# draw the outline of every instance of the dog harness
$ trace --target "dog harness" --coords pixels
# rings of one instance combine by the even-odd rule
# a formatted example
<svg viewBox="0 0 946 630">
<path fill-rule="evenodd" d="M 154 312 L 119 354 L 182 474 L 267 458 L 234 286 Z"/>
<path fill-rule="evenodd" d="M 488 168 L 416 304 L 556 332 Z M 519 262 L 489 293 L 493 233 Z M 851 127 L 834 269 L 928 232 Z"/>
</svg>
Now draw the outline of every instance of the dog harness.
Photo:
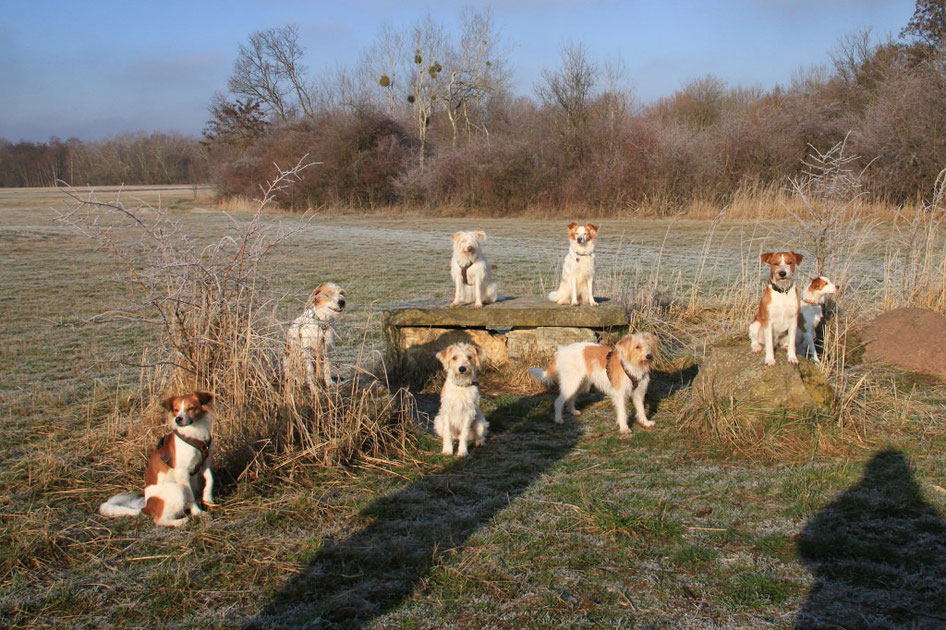
<svg viewBox="0 0 946 630">
<path fill-rule="evenodd" d="M 468 279 L 467 272 L 472 265 L 475 261 L 468 263 L 464 266 L 465 265 L 460 265 L 461 275 L 464 285 L 471 285 Z"/>
<path fill-rule="evenodd" d="M 630 373 L 619 358 L 619 362 L 623 371 L 630 381 L 632 385 L 632 391 L 636 389 L 640 382 L 639 378 Z M 610 381 L 611 377 L 610 370 L 610 360 L 615 351 L 615 346 L 609 346 L 609 351 L 606 357 L 606 363 L 605 367 L 606 373 Z"/>
<path fill-rule="evenodd" d="M 188 472 L 191 477 L 200 469 L 207 460 L 209 456 L 212 443 L 212 439 L 205 441 L 187 437 L 182 434 L 175 429 L 173 434 L 190 446 L 198 450 L 201 455 L 200 461 Z M 174 469 L 174 464 L 167 456 L 163 449 L 166 440 L 170 435 L 161 437 L 157 445 L 160 455 L 161 460 L 170 468 Z"/>
</svg>

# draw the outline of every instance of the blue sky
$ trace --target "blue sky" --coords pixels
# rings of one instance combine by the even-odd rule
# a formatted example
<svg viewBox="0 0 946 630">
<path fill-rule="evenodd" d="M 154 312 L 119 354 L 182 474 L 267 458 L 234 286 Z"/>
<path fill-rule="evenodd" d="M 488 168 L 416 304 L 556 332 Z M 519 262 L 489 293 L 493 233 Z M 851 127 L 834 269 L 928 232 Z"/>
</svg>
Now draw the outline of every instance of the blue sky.
<svg viewBox="0 0 946 630">
<path fill-rule="evenodd" d="M 196 135 L 203 128 L 211 94 L 224 89 L 238 46 L 252 31 L 295 22 L 299 27 L 313 73 L 354 59 L 370 44 L 382 23 L 406 27 L 430 11 L 434 19 L 455 30 L 462 6 L 490 7 L 510 50 L 515 92 L 529 95 L 543 67 L 557 67 L 559 47 L 565 42 L 582 42 L 596 60 L 624 59 L 635 96 L 644 103 L 670 93 L 690 80 L 711 73 L 732 84 L 766 87 L 788 83 L 794 70 L 828 62 L 828 53 L 843 35 L 870 27 L 877 36 L 896 35 L 913 13 L 913 0 L 730 0 L 702 1 L 508 0 L 504 2 L 435 2 L 366 0 L 304 1 L 300 0 L 162 1 L 129 0 L 119 1 L 72 0 L 68 2 L 4 0 L 0 20 L 0 137 L 46 141 L 50 136 L 100 138 L 126 131 L 177 131 Z"/>
</svg>

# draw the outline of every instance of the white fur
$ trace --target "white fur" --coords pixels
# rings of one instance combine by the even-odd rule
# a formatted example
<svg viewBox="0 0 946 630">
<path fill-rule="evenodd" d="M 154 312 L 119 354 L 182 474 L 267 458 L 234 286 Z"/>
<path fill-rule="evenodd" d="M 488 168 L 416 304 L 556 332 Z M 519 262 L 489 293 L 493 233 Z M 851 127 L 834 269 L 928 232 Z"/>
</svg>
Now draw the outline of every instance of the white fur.
<svg viewBox="0 0 946 630">
<path fill-rule="evenodd" d="M 337 337 L 335 325 L 339 316 L 346 306 L 345 291 L 333 283 L 327 283 L 320 286 L 309 299 L 305 312 L 296 318 L 290 326 L 287 335 L 287 353 L 301 359 L 304 365 L 307 385 L 312 389 L 316 389 L 316 366 L 320 366 L 322 379 L 327 386 L 334 384 L 330 356 L 334 349 Z M 288 356 L 285 365 L 288 372 L 290 365 L 299 365 L 290 361 Z"/>
<path fill-rule="evenodd" d="M 585 348 L 601 345 L 587 342 L 581 342 L 559 347 L 550 369 L 532 368 L 528 371 L 532 377 L 544 384 L 558 383 L 560 392 L 555 402 L 554 422 L 563 423 L 563 409 L 567 409 L 571 416 L 580 416 L 574 405 L 578 395 L 589 391 L 592 385 L 610 397 L 615 407 L 617 425 L 621 433 L 629 433 L 626 405 L 627 398 L 631 397 L 640 425 L 647 427 L 653 426 L 653 422 L 647 419 L 644 401 L 650 378 L 649 359 L 647 365 L 621 359 L 624 368 L 639 380 L 636 388 L 624 372 L 620 370 L 617 388 L 613 385 L 605 367 L 595 364 L 589 372 L 585 357 Z M 650 342 L 643 334 L 631 335 L 632 342 L 649 344 L 651 356 L 656 351 L 655 342 Z"/>
<path fill-rule="evenodd" d="M 793 264 L 800 264 L 801 256 L 793 253 L 778 252 L 774 254 L 763 254 L 763 262 L 770 265 L 770 276 L 765 288 L 762 303 L 768 302 L 767 306 L 759 308 L 767 310 L 767 321 L 765 326 L 758 316 L 749 324 L 749 332 L 752 352 L 759 352 L 764 348 L 764 363 L 768 366 L 775 365 L 774 346 L 778 344 L 787 351 L 787 361 L 792 364 L 798 363 L 794 341 L 798 325 L 799 304 L 800 300 L 797 288 L 794 284 L 793 277 L 794 271 Z M 777 291 L 771 286 L 776 281 L 785 292 Z M 792 262 L 787 253 L 797 257 L 798 263 Z M 764 258 L 771 255 L 771 263 Z"/>
<path fill-rule="evenodd" d="M 211 470 L 212 445 L 204 464 L 196 469 L 194 475 L 188 474 L 203 457 L 200 451 L 172 433 L 175 447 L 173 466 L 169 471 L 158 474 L 156 482 L 145 486 L 143 495 L 124 493 L 115 495 L 99 506 L 99 513 L 107 517 L 134 516 L 140 514 L 145 507 L 148 499 L 158 496 L 164 503 L 162 512 L 155 520 L 156 525 L 177 527 L 187 522 L 186 514 L 197 516 L 203 513 L 195 498 L 195 491 L 201 477 L 204 481 L 202 499 L 207 506 L 214 506 L 213 493 L 214 480 Z M 185 398 L 181 397 L 173 422 L 177 431 L 189 438 L 206 442 L 211 439 L 212 414 L 209 410 L 200 418 L 191 420 L 187 412 Z M 187 422 L 182 427 L 181 422 Z"/>
<path fill-rule="evenodd" d="M 801 321 L 796 334 L 796 351 L 816 362 L 820 362 L 815 342 L 818 328 L 824 316 L 823 305 L 828 295 L 837 293 L 837 287 L 827 278 L 823 276 L 817 277 L 826 282 L 824 286 L 816 290 L 809 285 L 802 294 L 801 313 Z"/>
<path fill-rule="evenodd" d="M 484 444 L 489 424 L 480 408 L 480 393 L 476 381 L 478 366 L 483 358 L 483 351 L 477 347 L 466 343 L 454 344 L 436 355 L 444 367 L 446 379 L 441 394 L 441 405 L 434 422 L 435 431 L 442 439 L 442 452 L 447 455 L 453 455 L 453 442 L 457 441 L 457 457 L 467 456 L 469 444 L 472 440 L 477 447 Z"/>
<path fill-rule="evenodd" d="M 473 303 L 475 308 L 479 308 L 486 304 L 495 302 L 498 296 L 498 289 L 496 283 L 491 282 L 490 265 L 482 250 L 482 244 L 485 240 L 486 236 L 484 232 L 458 232 L 452 235 L 453 247 L 450 269 L 455 288 L 454 297 L 449 306 Z M 466 268 L 466 282 L 463 281 L 463 268 Z"/>
<path fill-rule="evenodd" d="M 595 239 L 597 228 L 591 229 L 592 225 L 578 226 L 574 223 L 569 226 L 570 237 L 568 254 L 564 258 L 561 281 L 558 289 L 549 293 L 548 299 L 559 304 L 579 305 L 581 302 L 596 307 L 598 303 L 594 300 L 593 289 L 595 270 Z"/>
</svg>

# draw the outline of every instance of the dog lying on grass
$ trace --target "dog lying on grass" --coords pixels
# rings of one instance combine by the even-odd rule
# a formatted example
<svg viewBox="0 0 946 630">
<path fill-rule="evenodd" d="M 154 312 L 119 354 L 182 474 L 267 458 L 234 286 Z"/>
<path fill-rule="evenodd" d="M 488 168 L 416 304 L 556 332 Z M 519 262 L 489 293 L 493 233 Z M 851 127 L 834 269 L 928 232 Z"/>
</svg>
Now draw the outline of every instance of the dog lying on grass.
<svg viewBox="0 0 946 630">
<path fill-rule="evenodd" d="M 555 423 L 563 423 L 563 409 L 567 408 L 570 415 L 577 416 L 581 413 L 575 409 L 575 401 L 579 393 L 587 393 L 592 385 L 610 397 L 615 407 L 617 425 L 622 435 L 630 432 L 627 419 L 626 400 L 631 396 L 639 424 L 646 427 L 653 426 L 653 422 L 647 419 L 643 403 L 650 380 L 650 372 L 656 357 L 658 341 L 653 333 L 638 333 L 623 337 L 613 346 L 585 342 L 575 343 L 560 347 L 546 370 L 536 367 L 529 369 L 529 374 L 538 381 L 548 385 L 557 382 L 560 391 L 555 403 Z"/>
<path fill-rule="evenodd" d="M 484 444 L 489 424 L 480 408 L 480 394 L 477 378 L 478 370 L 485 356 L 484 351 L 475 345 L 457 342 L 436 354 L 443 367 L 445 374 L 445 380 L 441 393 L 441 405 L 434 421 L 435 432 L 443 439 L 442 454 L 453 455 L 453 442 L 458 441 L 457 456 L 462 457 L 468 455 L 468 447 L 471 440 L 477 447 Z"/>
<path fill-rule="evenodd" d="M 593 288 L 595 269 L 595 240 L 599 227 L 589 223 L 583 226 L 573 222 L 567 226 L 569 237 L 569 250 L 563 262 L 562 276 L 559 288 L 548 295 L 549 300 L 562 304 L 578 305 L 582 303 L 597 306 L 593 294 Z"/>
<path fill-rule="evenodd" d="M 135 516 L 142 512 L 152 517 L 156 525 L 177 527 L 187 522 L 186 513 L 194 517 L 203 513 L 194 496 L 199 478 L 203 478 L 204 484 L 202 498 L 205 505 L 213 506 L 213 476 L 211 471 L 212 439 L 212 415 L 209 408 L 214 398 L 211 393 L 197 391 L 188 395 L 171 397 L 161 402 L 164 408 L 175 414 L 172 420 L 172 432 L 164 436 L 150 454 L 145 476 L 144 496 L 136 494 L 117 494 L 99 506 L 99 513 L 107 517 Z"/>
<path fill-rule="evenodd" d="M 498 287 L 490 278 L 490 265 L 482 250 L 482 244 L 487 236 L 483 231 L 469 232 L 460 231 L 452 234 L 453 248 L 451 263 L 451 276 L 455 286 L 454 298 L 450 303 L 450 307 L 473 303 L 475 308 L 480 308 L 485 304 L 496 302 L 498 295 Z"/>
</svg>

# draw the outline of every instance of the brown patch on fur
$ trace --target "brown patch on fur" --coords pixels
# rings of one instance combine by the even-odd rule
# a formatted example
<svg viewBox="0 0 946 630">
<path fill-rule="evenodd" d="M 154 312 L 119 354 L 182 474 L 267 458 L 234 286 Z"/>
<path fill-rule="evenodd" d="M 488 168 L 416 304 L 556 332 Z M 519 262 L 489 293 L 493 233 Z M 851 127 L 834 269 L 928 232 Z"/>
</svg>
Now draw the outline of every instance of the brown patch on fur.
<svg viewBox="0 0 946 630">
<path fill-rule="evenodd" d="M 150 497 L 147 501 L 145 506 L 142 510 L 142 513 L 149 515 L 157 522 L 162 517 L 164 510 L 164 500 L 158 497 Z"/>
<path fill-rule="evenodd" d="M 553 356 L 551 362 L 546 372 L 546 377 L 551 380 L 557 380 L 557 356 Z"/>
<path fill-rule="evenodd" d="M 755 321 L 759 321 L 762 325 L 764 327 L 768 325 L 769 317 L 769 308 L 772 298 L 772 291 L 771 287 L 767 286 L 763 293 L 763 295 L 759 305 L 755 319 Z"/>
<path fill-rule="evenodd" d="M 567 229 L 570 239 L 573 240 L 575 239 L 575 232 L 578 226 L 577 222 L 572 222 L 567 225 Z"/>
<path fill-rule="evenodd" d="M 820 276 L 815 278 L 811 281 L 809 285 L 809 289 L 813 291 L 817 291 L 825 287 L 828 283 Z"/>
<path fill-rule="evenodd" d="M 599 229 L 596 225 L 589 223 L 585 225 L 585 226 L 590 235 L 590 240 L 594 240 Z"/>
<path fill-rule="evenodd" d="M 175 459 L 175 443 L 174 434 L 170 433 L 165 436 L 160 443 L 160 447 L 155 448 L 151 453 L 145 475 L 145 485 L 152 485 L 157 483 L 159 474 L 169 472 L 171 468 L 164 460 L 174 463 Z"/>
<path fill-rule="evenodd" d="M 597 344 L 586 346 L 583 350 L 583 357 L 585 362 L 586 374 L 591 374 L 597 368 L 606 368 L 606 361 L 610 348 L 607 346 Z"/>
</svg>

